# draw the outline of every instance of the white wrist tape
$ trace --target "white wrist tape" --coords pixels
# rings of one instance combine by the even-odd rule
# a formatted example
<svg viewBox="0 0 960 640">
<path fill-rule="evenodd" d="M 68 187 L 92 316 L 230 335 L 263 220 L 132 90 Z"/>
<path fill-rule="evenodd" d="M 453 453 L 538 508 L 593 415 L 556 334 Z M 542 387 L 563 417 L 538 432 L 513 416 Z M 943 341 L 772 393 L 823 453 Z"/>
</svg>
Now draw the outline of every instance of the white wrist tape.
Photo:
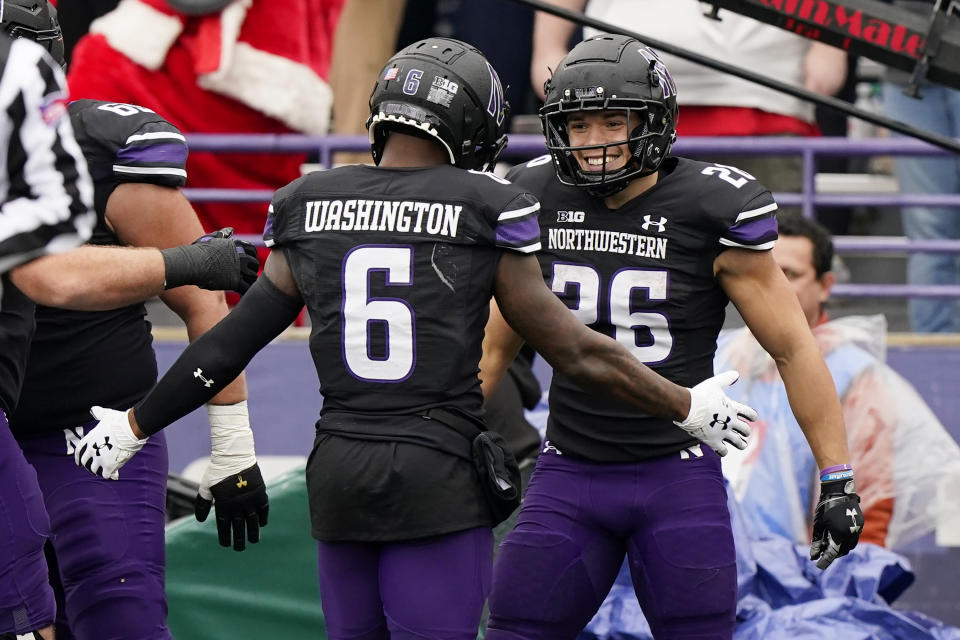
<svg viewBox="0 0 960 640">
<path fill-rule="evenodd" d="M 211 443 L 211 462 L 205 475 L 211 485 L 252 466 L 256 463 L 253 434 L 250 426 L 246 400 L 230 405 L 206 405 L 210 425 Z"/>
</svg>

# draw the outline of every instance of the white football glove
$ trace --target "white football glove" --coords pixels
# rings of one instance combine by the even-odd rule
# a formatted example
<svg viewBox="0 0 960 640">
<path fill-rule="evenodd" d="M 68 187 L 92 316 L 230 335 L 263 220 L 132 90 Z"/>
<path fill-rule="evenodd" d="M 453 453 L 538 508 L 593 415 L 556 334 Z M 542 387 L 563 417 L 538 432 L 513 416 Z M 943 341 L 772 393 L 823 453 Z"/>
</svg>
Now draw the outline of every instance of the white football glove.
<svg viewBox="0 0 960 640">
<path fill-rule="evenodd" d="M 684 421 L 674 423 L 711 448 L 720 456 L 725 456 L 728 451 L 725 441 L 742 450 L 747 446 L 746 439 L 752 431 L 743 419 L 757 420 L 757 412 L 747 405 L 734 401 L 725 395 L 724 389 L 738 380 L 739 372 L 731 370 L 714 376 L 689 389 L 691 396 L 690 412 Z"/>
<path fill-rule="evenodd" d="M 95 406 L 90 409 L 92 416 L 100 422 L 84 435 L 75 446 L 74 455 L 76 464 L 87 469 L 93 473 L 107 479 L 118 480 L 120 468 L 147 442 L 147 438 L 139 439 L 134 435 L 128 420 L 127 411 L 121 411 Z"/>
</svg>

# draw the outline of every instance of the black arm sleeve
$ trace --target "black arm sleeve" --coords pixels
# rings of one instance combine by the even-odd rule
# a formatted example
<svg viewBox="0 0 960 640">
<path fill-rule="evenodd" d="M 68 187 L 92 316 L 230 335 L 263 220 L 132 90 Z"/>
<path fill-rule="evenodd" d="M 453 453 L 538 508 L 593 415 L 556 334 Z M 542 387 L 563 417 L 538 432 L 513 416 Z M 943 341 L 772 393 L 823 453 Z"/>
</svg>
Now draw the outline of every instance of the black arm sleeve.
<svg viewBox="0 0 960 640">
<path fill-rule="evenodd" d="M 181 355 L 145 398 L 133 409 L 140 430 L 149 435 L 155 433 L 207 402 L 237 377 L 256 354 L 295 320 L 303 305 L 301 300 L 292 298 L 279 290 L 265 275 L 261 275 L 235 308 L 220 322 L 187 347 Z"/>
</svg>

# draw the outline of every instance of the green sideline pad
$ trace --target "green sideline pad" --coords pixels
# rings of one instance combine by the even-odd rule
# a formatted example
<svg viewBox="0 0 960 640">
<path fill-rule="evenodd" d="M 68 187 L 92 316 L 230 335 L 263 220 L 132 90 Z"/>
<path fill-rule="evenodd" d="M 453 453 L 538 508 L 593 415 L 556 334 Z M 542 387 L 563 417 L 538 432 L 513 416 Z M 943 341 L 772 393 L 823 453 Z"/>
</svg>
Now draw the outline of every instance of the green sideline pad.
<svg viewBox="0 0 960 640">
<path fill-rule="evenodd" d="M 213 510 L 205 523 L 186 517 L 172 523 L 166 529 L 167 572 L 166 587 L 169 606 L 168 624 L 174 638 L 181 640 L 280 638 L 294 640 L 326 640 L 327 636 L 317 587 L 317 550 L 315 541 L 311 538 L 304 468 L 300 467 L 269 483 L 270 510 L 268 525 L 261 531 L 261 541 L 241 552 L 219 546 Z"/>
</svg>

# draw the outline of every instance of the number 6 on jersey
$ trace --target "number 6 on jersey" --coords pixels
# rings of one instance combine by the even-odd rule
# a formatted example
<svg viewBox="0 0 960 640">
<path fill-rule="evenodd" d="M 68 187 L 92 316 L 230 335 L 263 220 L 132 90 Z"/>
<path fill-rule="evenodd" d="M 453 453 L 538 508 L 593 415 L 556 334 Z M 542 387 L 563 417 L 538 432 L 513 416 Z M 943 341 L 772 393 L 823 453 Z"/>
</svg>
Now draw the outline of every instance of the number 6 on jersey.
<svg viewBox="0 0 960 640">
<path fill-rule="evenodd" d="M 356 377 L 367 381 L 398 382 L 405 380 L 412 372 L 415 360 L 413 311 L 405 301 L 397 298 L 375 298 L 370 295 L 370 273 L 384 271 L 386 286 L 412 285 L 412 246 L 383 246 L 363 245 L 355 248 L 345 256 L 343 264 L 342 318 L 343 324 L 343 356 L 347 369 Z M 376 351 L 371 329 L 377 324 L 381 325 L 384 337 L 382 347 Z"/>
</svg>

